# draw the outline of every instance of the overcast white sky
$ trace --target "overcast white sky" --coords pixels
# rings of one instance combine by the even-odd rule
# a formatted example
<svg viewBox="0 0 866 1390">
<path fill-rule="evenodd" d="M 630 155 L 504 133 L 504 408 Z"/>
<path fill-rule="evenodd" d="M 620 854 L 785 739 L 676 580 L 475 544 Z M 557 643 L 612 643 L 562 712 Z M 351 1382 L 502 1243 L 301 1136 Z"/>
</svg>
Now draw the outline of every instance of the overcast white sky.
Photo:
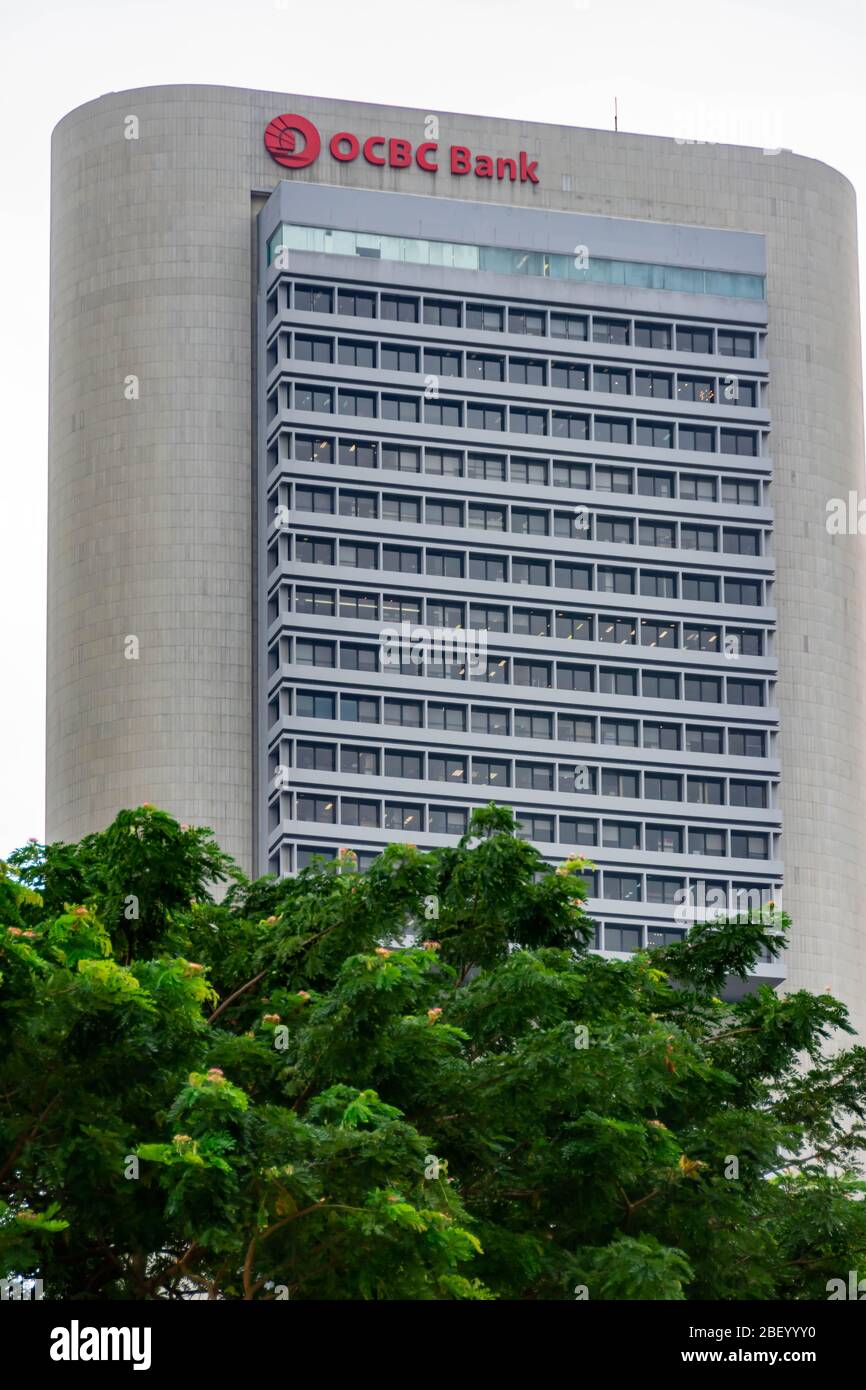
<svg viewBox="0 0 866 1390">
<path fill-rule="evenodd" d="M 692 0 L 301 0 L 80 0 L 0 0 L 0 49 L 5 59 L 0 98 L 0 242 L 3 274 L 0 386 L 4 438 L 0 461 L 0 589 L 3 599 L 0 694 L 0 855 L 44 830 L 44 740 L 49 143 L 52 126 L 70 109 L 108 91 L 161 83 L 214 83 L 611 129 L 614 96 L 618 96 L 621 130 L 791 149 L 823 160 L 842 170 L 861 191 L 866 184 L 864 78 L 866 4 L 861 0 L 731 0 L 701 5 Z"/>
</svg>

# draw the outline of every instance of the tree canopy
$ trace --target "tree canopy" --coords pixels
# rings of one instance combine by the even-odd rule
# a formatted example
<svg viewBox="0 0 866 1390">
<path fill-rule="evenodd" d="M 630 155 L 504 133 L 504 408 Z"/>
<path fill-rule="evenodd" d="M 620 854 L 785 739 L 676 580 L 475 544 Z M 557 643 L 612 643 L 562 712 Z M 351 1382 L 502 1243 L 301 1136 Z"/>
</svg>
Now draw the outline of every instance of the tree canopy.
<svg viewBox="0 0 866 1390">
<path fill-rule="evenodd" d="M 246 880 L 204 829 L 185 827 L 152 806 L 122 812 L 108 829 L 74 844 L 25 845 L 0 868 L 0 1265 L 3 1273 L 41 1278 L 46 1298 L 142 1300 L 200 1295 L 223 1299 L 826 1299 L 828 1280 L 866 1269 L 866 1206 L 857 1170 L 863 1157 L 866 1049 L 829 1046 L 847 1026 L 844 1006 L 829 995 L 779 994 L 765 986 L 725 1003 L 726 980 L 747 975 L 761 953 L 781 950 L 789 923 L 781 914 L 696 924 L 682 943 L 613 960 L 593 953 L 579 858 L 552 869 L 518 832 L 508 808 L 478 810 L 458 847 L 429 851 L 394 843 L 363 874 L 350 851 L 284 879 Z"/>
</svg>

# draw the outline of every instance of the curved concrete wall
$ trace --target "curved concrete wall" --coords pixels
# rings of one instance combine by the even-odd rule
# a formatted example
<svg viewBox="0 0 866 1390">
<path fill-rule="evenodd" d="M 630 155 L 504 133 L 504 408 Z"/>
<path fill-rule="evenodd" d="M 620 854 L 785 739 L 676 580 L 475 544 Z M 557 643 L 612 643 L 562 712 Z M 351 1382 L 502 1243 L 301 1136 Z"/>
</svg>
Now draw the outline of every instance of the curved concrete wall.
<svg viewBox="0 0 866 1390">
<path fill-rule="evenodd" d="M 224 844 L 252 868 L 253 776 L 251 458 L 251 190 L 272 190 L 282 174 L 263 149 L 263 128 L 276 113 L 300 110 L 328 133 L 343 129 L 423 140 L 426 112 L 225 88 L 167 87 L 112 94 L 72 112 L 56 127 L 53 154 L 48 700 L 48 835 L 70 838 L 105 824 L 119 807 L 147 799 L 216 829 Z M 858 916 L 866 895 L 866 730 L 863 702 L 866 650 L 866 539 L 826 534 L 826 499 L 863 491 L 863 440 L 854 194 L 844 177 L 815 160 L 726 146 L 680 145 L 672 140 L 440 113 L 441 141 L 507 156 L 522 147 L 539 160 L 539 186 L 461 180 L 449 174 L 336 163 L 326 155 L 290 179 L 763 232 L 768 237 L 772 438 L 778 584 L 782 783 L 787 908 L 796 920 L 787 987 L 832 988 L 849 1002 L 866 1032 L 866 931 Z M 124 659 L 125 635 L 141 639 L 139 661 Z M 140 377 L 140 400 L 124 400 L 124 378 Z M 140 140 L 123 138 L 128 114 L 140 119 Z"/>
</svg>

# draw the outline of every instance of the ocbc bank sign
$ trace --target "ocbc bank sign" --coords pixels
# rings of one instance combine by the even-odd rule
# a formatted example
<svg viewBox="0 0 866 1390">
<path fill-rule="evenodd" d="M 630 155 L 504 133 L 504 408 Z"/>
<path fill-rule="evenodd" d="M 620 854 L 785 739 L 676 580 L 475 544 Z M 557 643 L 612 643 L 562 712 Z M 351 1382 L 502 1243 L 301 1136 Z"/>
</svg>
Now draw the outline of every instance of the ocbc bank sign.
<svg viewBox="0 0 866 1390">
<path fill-rule="evenodd" d="M 451 145 L 440 152 L 439 141 L 426 140 L 415 146 L 409 139 L 372 135 L 362 139 L 351 132 L 338 131 L 328 141 L 328 151 L 333 158 L 342 163 L 349 163 L 361 158 L 371 165 L 398 169 L 410 167 L 413 163 L 424 172 L 435 174 L 444 169 L 456 176 L 473 175 L 477 178 L 538 183 L 537 160 L 530 160 L 526 151 L 520 150 L 516 157 L 502 157 L 474 152 L 466 146 Z M 287 169 L 299 169 L 313 164 L 322 151 L 322 137 L 316 125 L 299 114 L 283 114 L 270 121 L 264 132 L 264 146 L 276 163 Z"/>
</svg>

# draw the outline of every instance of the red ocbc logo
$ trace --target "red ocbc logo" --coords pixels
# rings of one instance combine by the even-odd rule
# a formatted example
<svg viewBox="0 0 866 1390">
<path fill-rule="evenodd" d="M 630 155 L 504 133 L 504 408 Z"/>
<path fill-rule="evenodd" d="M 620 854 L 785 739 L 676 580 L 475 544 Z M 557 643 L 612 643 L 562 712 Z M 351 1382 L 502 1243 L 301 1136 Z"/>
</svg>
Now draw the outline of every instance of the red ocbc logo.
<svg viewBox="0 0 866 1390">
<path fill-rule="evenodd" d="M 406 168 L 414 164 L 424 172 L 435 173 L 440 171 L 439 141 L 426 140 L 415 146 L 408 139 L 375 135 L 362 139 L 350 132 L 340 131 L 331 137 L 327 148 L 333 159 L 343 163 L 361 158 L 374 167 Z M 296 114 L 284 114 L 273 119 L 265 129 L 264 143 L 271 157 L 283 167 L 296 169 L 311 165 L 321 152 L 321 135 L 308 119 Z M 441 166 L 457 177 L 472 173 L 477 178 L 538 183 L 537 160 L 530 160 L 526 151 L 520 150 L 517 158 L 475 153 L 467 146 L 451 145 L 447 151 L 447 163 Z M 301 149 L 296 148 L 298 135 L 304 140 Z"/>
<path fill-rule="evenodd" d="M 313 163 L 320 153 L 321 139 L 317 128 L 308 120 L 302 116 L 294 114 L 284 114 L 273 119 L 266 128 L 264 138 L 265 147 L 275 162 L 286 168 L 301 168 Z M 297 148 L 299 135 L 302 140 L 301 148 Z"/>
</svg>

